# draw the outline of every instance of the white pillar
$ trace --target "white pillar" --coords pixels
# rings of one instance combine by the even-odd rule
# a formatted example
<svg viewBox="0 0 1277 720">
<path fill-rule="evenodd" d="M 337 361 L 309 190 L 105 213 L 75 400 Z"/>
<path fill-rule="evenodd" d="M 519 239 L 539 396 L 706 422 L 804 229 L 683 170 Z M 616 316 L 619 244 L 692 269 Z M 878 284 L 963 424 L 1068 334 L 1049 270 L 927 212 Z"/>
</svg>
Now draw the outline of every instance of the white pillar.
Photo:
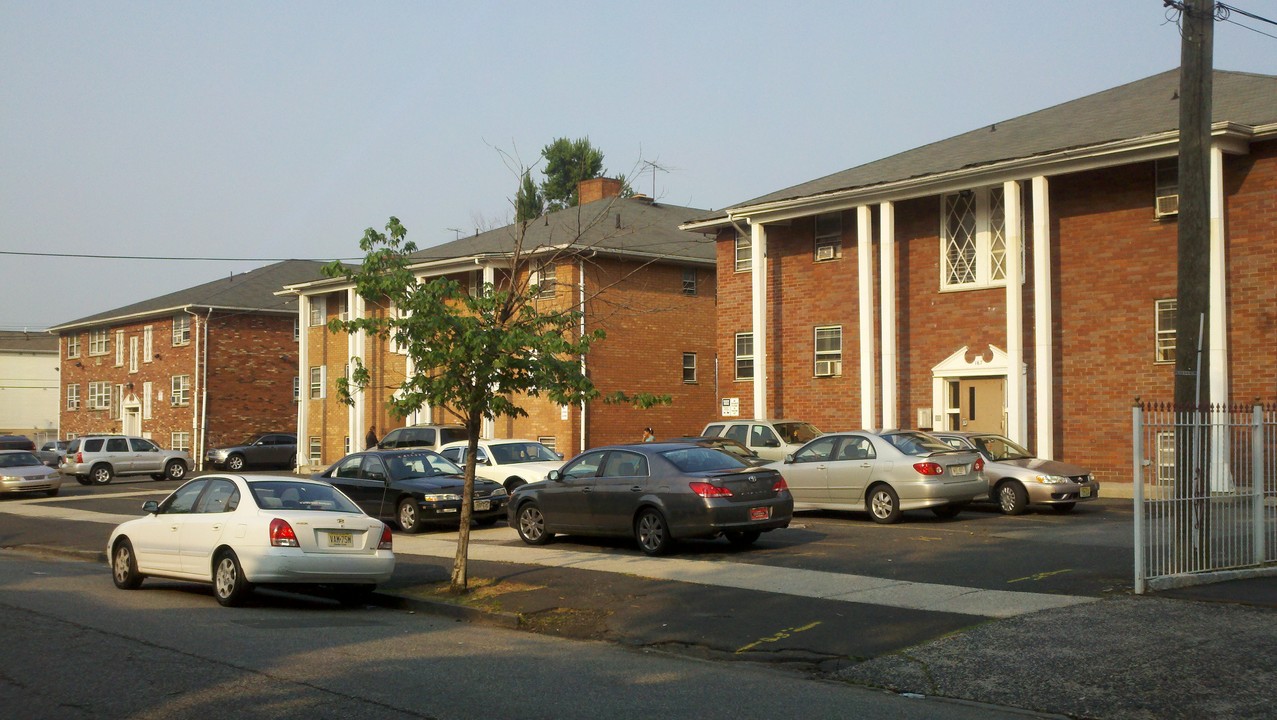
<svg viewBox="0 0 1277 720">
<path fill-rule="evenodd" d="M 861 428 L 875 428 L 876 410 L 874 376 L 875 339 L 874 334 L 873 255 L 872 239 L 871 210 L 870 206 L 861 206 L 857 208 L 858 230 L 857 237 L 858 263 L 860 383 L 861 407 Z"/>
<path fill-rule="evenodd" d="M 1210 403 L 1217 405 L 1229 403 L 1227 335 L 1227 316 L 1226 241 L 1224 224 L 1223 151 L 1214 145 L 1210 150 L 1209 187 L 1210 225 L 1209 292 L 1208 310 L 1209 316 L 1209 335 L 1208 342 Z M 1235 490 L 1231 469 L 1229 436 L 1222 430 L 1222 421 L 1228 415 L 1221 413 L 1217 416 L 1212 444 L 1211 489 L 1218 492 L 1230 492 Z"/>
<path fill-rule="evenodd" d="M 880 205 L 880 263 L 882 359 L 881 363 L 882 407 L 882 429 L 898 428 L 897 411 L 896 307 L 895 286 L 896 282 L 894 248 L 894 203 L 885 202 Z"/>
<path fill-rule="evenodd" d="M 1035 358 L 1036 457 L 1053 460 L 1054 419 L 1053 390 L 1054 373 L 1052 335 L 1051 241 L 1049 217 L 1049 190 L 1046 176 L 1039 176 L 1032 179 L 1034 263 Z"/>
<path fill-rule="evenodd" d="M 752 333 L 754 356 L 754 418 L 769 418 L 769 409 L 767 404 L 768 366 L 767 337 L 767 302 L 766 285 L 767 277 L 766 256 L 766 233 L 762 224 L 751 222 Z"/>
<path fill-rule="evenodd" d="M 301 470 L 309 464 L 309 438 L 308 431 L 309 387 L 308 347 L 310 299 L 307 295 L 299 294 L 298 299 L 299 334 L 298 349 L 298 394 L 296 427 L 297 443 L 297 468 Z"/>
<path fill-rule="evenodd" d="M 347 407 L 348 425 L 347 433 L 350 439 L 351 452 L 362 449 L 366 433 L 365 404 L 365 394 L 363 390 L 351 387 L 352 404 Z M 365 332 L 348 333 L 348 363 L 352 370 L 356 359 L 366 364 L 364 346 Z M 352 287 L 347 290 L 346 304 L 348 319 L 352 320 L 363 315 L 363 301 Z"/>
<path fill-rule="evenodd" d="M 1027 420 L 1025 382 L 1023 370 L 1024 362 L 1022 271 L 1022 216 L 1020 186 L 1017 181 L 1008 181 L 1003 183 L 1004 201 L 1004 226 L 1006 279 L 1007 373 L 1006 393 L 1007 407 L 1007 436 L 1017 443 L 1025 444 L 1027 433 Z"/>
</svg>

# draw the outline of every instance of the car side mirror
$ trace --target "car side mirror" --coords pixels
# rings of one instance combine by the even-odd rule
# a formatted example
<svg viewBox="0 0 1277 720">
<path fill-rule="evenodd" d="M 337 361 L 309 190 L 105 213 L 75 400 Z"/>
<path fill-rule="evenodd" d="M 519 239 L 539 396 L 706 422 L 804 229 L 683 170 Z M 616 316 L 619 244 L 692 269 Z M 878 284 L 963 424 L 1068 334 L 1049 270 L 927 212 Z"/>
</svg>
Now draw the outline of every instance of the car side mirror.
<svg viewBox="0 0 1277 720">
<path fill-rule="evenodd" d="M 562 480 L 563 476 L 559 470 L 551 470 L 547 475 L 547 480 L 551 482 L 558 482 Z"/>
<path fill-rule="evenodd" d="M 793 453 L 785 455 L 783 462 L 785 464 L 793 464 L 795 461 L 795 457 Z"/>
<path fill-rule="evenodd" d="M 159 505 L 157 501 L 152 500 L 148 500 L 143 504 L 142 508 L 145 513 L 152 514 L 157 514 Z"/>
<path fill-rule="evenodd" d="M 368 479 L 377 482 L 386 483 L 386 478 L 385 474 L 381 473 L 371 473 L 368 475 Z"/>
<path fill-rule="evenodd" d="M 559 452 L 555 452 L 554 454 L 559 458 L 557 459 L 563 460 L 564 458 L 564 454 Z"/>
<path fill-rule="evenodd" d="M 773 448 L 780 447 L 780 442 L 777 440 L 767 440 L 762 443 L 763 447 Z"/>
</svg>

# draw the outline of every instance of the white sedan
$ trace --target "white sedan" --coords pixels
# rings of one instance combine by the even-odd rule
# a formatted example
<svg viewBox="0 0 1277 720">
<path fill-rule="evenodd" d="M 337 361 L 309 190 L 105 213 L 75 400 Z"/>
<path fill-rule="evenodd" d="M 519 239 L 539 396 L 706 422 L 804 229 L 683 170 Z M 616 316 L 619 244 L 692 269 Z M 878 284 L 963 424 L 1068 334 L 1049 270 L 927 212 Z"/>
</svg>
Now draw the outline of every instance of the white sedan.
<svg viewBox="0 0 1277 720">
<path fill-rule="evenodd" d="M 502 484 L 510 494 L 521 485 L 543 481 L 551 470 L 560 469 L 564 464 L 563 457 L 539 442 L 519 439 L 499 440 L 486 440 L 480 439 L 476 453 L 476 475 Z M 449 443 L 438 451 L 447 458 L 463 468 L 468 450 L 468 441 Z"/>
<path fill-rule="evenodd" d="M 390 527 L 362 512 L 350 499 L 326 482 L 279 476 L 208 475 L 187 482 L 160 503 L 149 501 L 142 506 L 147 516 L 122 523 L 111 534 L 106 550 L 116 587 L 135 590 L 147 576 L 211 583 L 218 602 L 226 607 L 241 604 L 257 585 L 328 585 L 343 603 L 357 603 L 392 576 L 395 564 Z"/>
</svg>

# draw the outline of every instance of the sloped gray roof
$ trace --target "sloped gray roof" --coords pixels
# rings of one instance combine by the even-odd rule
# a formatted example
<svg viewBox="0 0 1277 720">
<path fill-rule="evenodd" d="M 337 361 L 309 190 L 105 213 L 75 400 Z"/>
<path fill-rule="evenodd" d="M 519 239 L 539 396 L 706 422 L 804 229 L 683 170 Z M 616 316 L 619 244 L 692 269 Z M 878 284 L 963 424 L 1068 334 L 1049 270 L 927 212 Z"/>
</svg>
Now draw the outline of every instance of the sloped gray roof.
<svg viewBox="0 0 1277 720">
<path fill-rule="evenodd" d="M 133 304 L 83 317 L 51 328 L 51 332 L 108 322 L 113 320 L 165 313 L 185 307 L 192 307 L 264 312 L 297 312 L 297 299 L 295 295 L 276 296 L 275 292 L 285 285 L 319 279 L 324 263 L 307 260 L 286 260 L 247 272 L 230 276 Z"/>
<path fill-rule="evenodd" d="M 686 219 L 707 210 L 658 203 L 642 197 L 628 198 L 608 198 L 550 213 L 529 223 L 523 242 L 523 252 L 532 253 L 538 248 L 555 248 L 569 246 L 581 250 L 695 261 L 715 261 L 714 241 L 702 234 L 680 230 L 679 225 Z M 420 250 L 411 257 L 418 261 L 443 260 L 491 254 L 506 254 L 515 250 L 516 226 L 512 224 L 476 235 Z"/>
<path fill-rule="evenodd" d="M 0 351 L 46 353 L 57 353 L 59 350 L 58 337 L 42 332 L 0 331 Z"/>
<path fill-rule="evenodd" d="M 727 210 L 879 185 L 1005 161 L 1147 136 L 1177 129 L 1179 73 L 1176 69 L 985 127 L 749 200 L 699 218 L 705 220 L 724 217 Z M 1277 122 L 1277 77 L 1221 70 L 1213 73 L 1212 120 L 1255 126 Z"/>
</svg>

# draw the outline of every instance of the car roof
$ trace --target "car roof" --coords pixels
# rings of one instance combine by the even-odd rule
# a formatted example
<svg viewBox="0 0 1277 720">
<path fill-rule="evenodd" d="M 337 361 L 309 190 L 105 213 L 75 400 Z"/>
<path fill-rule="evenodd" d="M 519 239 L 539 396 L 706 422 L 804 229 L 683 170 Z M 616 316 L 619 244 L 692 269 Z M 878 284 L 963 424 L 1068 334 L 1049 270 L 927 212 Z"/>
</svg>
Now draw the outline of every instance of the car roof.
<svg viewBox="0 0 1277 720">
<path fill-rule="evenodd" d="M 5 454 L 24 453 L 31 454 L 31 451 L 24 449 L 15 449 L 0 449 L 0 454 Z"/>
</svg>

